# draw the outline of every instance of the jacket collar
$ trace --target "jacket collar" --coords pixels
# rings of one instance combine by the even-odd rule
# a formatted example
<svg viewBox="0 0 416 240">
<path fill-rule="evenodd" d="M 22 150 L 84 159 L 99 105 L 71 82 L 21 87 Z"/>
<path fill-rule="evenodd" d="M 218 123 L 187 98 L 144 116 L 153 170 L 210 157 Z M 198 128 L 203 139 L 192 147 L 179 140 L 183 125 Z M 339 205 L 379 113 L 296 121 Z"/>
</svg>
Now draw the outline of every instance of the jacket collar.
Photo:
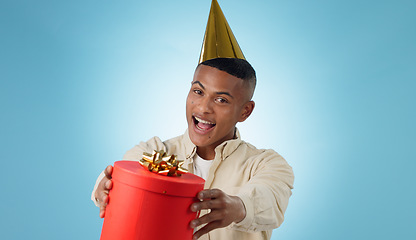
<svg viewBox="0 0 416 240">
<path fill-rule="evenodd" d="M 236 138 L 234 139 L 229 140 L 222 143 L 215 148 L 215 155 L 216 153 L 215 159 L 219 156 L 221 157 L 221 160 L 224 160 L 234 152 L 242 142 L 240 134 L 238 129 L 236 127 L 236 130 L 235 134 Z M 186 158 L 189 162 L 193 162 L 193 158 L 196 153 L 197 147 L 190 139 L 188 129 L 187 129 L 183 136 L 184 147 L 185 147 Z"/>
</svg>

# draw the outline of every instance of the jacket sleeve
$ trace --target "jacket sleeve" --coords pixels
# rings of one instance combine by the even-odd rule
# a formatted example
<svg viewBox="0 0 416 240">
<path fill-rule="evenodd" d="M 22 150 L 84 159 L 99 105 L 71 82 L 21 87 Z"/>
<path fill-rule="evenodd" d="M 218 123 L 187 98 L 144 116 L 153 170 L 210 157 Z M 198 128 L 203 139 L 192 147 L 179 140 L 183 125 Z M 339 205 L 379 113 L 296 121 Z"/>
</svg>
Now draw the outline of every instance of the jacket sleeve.
<svg viewBox="0 0 416 240">
<path fill-rule="evenodd" d="M 230 227 L 234 229 L 249 232 L 270 230 L 279 227 L 282 223 L 284 219 L 284 214 L 288 204 L 289 198 L 292 194 L 291 189 L 293 189 L 294 175 L 292 169 L 286 161 L 278 154 L 272 150 L 267 150 L 255 159 L 251 169 L 251 176 L 249 181 L 242 187 L 237 195 L 242 199 L 246 209 L 246 216 L 241 222 L 232 224 Z"/>
<path fill-rule="evenodd" d="M 166 148 L 161 140 L 157 137 L 152 138 L 146 142 L 140 142 L 140 144 L 136 145 L 131 149 L 126 152 L 123 158 L 123 160 L 135 161 L 139 161 L 141 159 L 143 152 L 153 152 L 153 150 L 162 150 L 166 151 Z M 97 207 L 100 207 L 100 204 L 95 197 L 95 193 L 98 186 L 101 181 L 104 177 L 105 175 L 103 170 L 97 179 L 91 195 L 91 199 Z"/>
</svg>

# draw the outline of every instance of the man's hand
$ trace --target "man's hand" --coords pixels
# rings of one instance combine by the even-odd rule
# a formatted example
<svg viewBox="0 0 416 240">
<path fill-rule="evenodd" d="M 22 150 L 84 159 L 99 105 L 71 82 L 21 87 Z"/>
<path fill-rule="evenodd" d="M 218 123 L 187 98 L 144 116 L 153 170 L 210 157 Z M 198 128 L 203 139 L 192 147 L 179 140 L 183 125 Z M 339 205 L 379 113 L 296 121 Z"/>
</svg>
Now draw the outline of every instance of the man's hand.
<svg viewBox="0 0 416 240">
<path fill-rule="evenodd" d="M 225 227 L 234 222 L 238 223 L 244 219 L 246 215 L 245 207 L 242 201 L 239 197 L 235 196 L 231 196 L 226 194 L 222 191 L 218 189 L 210 189 L 206 190 L 203 190 L 198 193 L 198 198 L 203 201 L 191 204 L 191 211 L 196 212 L 202 209 L 211 209 L 210 213 L 207 214 L 190 222 L 190 228 L 195 228 L 200 225 L 207 224 L 201 229 L 194 233 L 193 239 L 195 240 L 214 229 L 219 228 Z"/>
<path fill-rule="evenodd" d="M 113 168 L 110 164 L 104 171 L 105 176 L 104 177 L 100 182 L 97 188 L 95 193 L 95 197 L 99 203 L 100 205 L 100 212 L 99 214 L 100 218 L 104 218 L 105 214 L 105 210 L 108 203 L 108 194 L 111 189 L 113 185 L 112 180 L 111 181 Z"/>
</svg>

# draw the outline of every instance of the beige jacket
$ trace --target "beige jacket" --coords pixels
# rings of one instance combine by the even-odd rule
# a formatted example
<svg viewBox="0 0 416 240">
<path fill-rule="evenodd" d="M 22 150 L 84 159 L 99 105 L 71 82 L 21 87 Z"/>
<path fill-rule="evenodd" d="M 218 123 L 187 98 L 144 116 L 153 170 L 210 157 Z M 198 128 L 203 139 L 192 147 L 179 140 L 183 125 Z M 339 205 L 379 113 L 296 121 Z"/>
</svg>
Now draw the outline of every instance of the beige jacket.
<svg viewBox="0 0 416 240">
<path fill-rule="evenodd" d="M 230 195 L 241 197 L 246 209 L 246 218 L 238 223 L 234 223 L 227 227 L 214 230 L 207 234 L 203 235 L 200 239 L 220 240 L 227 239 L 243 240 L 270 239 L 273 229 L 279 227 L 284 219 L 284 213 L 288 205 L 288 201 L 293 187 L 294 177 L 292 169 L 288 164 L 279 154 L 272 150 L 257 149 L 250 144 L 242 141 L 237 130 L 237 139 L 230 140 L 222 143 L 215 150 L 215 158 L 209 171 L 208 177 L 205 183 L 205 189 L 218 188 Z M 196 147 L 191 141 L 187 131 L 185 134 L 163 142 L 157 136 L 146 142 L 142 142 L 134 147 L 125 154 L 124 160 L 139 160 L 144 152 L 151 152 L 155 150 L 163 150 L 170 154 L 175 154 L 180 159 L 185 159 L 184 167 L 192 173 L 193 167 L 193 158 L 196 153 Z M 98 205 L 94 197 L 95 190 L 103 176 L 103 172 L 98 179 L 92 195 L 92 200 Z"/>
</svg>

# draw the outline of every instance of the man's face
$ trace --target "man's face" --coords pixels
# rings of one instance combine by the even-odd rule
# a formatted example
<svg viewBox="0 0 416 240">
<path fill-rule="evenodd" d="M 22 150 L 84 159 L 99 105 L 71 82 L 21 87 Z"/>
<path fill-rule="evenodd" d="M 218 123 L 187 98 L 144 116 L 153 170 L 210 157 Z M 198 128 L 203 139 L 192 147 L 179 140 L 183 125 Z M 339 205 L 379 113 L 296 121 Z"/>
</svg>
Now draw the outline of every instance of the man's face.
<svg viewBox="0 0 416 240">
<path fill-rule="evenodd" d="M 242 122 L 251 114 L 254 104 L 249 98 L 249 92 L 244 81 L 225 72 L 209 66 L 204 65 L 200 65 L 195 72 L 190 91 L 189 91 L 186 104 L 186 113 L 190 138 L 195 145 L 199 147 L 206 147 L 213 149 L 224 141 L 232 139 L 234 135 L 235 126 L 237 122 Z"/>
</svg>

